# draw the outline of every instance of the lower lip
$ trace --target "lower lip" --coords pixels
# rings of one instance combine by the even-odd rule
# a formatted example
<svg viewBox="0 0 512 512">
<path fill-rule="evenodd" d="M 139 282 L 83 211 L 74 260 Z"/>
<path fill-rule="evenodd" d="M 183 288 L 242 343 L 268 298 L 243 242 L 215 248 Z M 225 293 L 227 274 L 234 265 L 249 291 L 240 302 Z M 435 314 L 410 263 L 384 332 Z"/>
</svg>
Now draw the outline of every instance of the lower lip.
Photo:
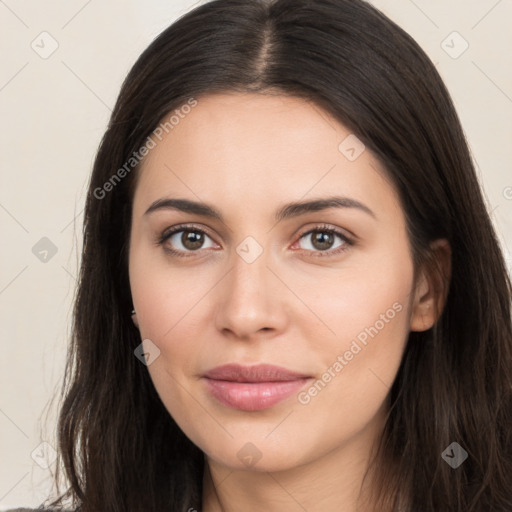
<svg viewBox="0 0 512 512">
<path fill-rule="evenodd" d="M 205 378 L 206 382 L 211 393 L 217 400 L 226 406 L 241 410 L 250 411 L 256 411 L 269 408 L 284 400 L 294 393 L 298 392 L 309 379 L 305 378 L 289 381 L 257 382 L 252 383 L 227 381 L 211 379 Z"/>
</svg>

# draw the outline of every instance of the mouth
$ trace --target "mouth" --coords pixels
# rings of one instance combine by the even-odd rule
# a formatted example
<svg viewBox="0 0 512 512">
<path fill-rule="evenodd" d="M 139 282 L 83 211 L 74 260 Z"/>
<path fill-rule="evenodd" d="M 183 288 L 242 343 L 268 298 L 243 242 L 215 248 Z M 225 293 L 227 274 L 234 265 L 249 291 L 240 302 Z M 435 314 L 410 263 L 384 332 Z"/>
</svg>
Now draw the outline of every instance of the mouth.
<svg viewBox="0 0 512 512">
<path fill-rule="evenodd" d="M 243 366 L 236 364 L 229 364 L 214 368 L 203 375 L 208 391 L 218 401 L 224 405 L 238 410 L 253 411 L 267 409 L 286 399 L 295 392 L 299 391 L 311 377 L 307 375 L 291 371 L 281 367 L 263 364 L 252 366 Z"/>
</svg>

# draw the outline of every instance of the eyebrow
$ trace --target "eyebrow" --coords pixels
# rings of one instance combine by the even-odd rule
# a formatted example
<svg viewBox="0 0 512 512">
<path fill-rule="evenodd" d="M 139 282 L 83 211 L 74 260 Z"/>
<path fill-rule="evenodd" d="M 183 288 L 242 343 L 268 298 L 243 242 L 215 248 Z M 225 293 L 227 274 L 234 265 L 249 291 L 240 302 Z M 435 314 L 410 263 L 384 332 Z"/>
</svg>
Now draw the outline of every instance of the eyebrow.
<svg viewBox="0 0 512 512">
<path fill-rule="evenodd" d="M 377 220 L 377 218 L 374 212 L 368 207 L 355 199 L 344 197 L 335 196 L 326 198 L 307 201 L 288 203 L 277 210 L 275 214 L 275 221 L 278 222 L 312 212 L 320 211 L 332 208 L 348 208 L 359 209 Z M 153 202 L 143 215 L 147 215 L 160 210 L 175 210 L 204 216 L 224 222 L 222 214 L 214 208 L 206 203 L 198 202 L 186 199 L 170 198 L 162 198 Z"/>
</svg>

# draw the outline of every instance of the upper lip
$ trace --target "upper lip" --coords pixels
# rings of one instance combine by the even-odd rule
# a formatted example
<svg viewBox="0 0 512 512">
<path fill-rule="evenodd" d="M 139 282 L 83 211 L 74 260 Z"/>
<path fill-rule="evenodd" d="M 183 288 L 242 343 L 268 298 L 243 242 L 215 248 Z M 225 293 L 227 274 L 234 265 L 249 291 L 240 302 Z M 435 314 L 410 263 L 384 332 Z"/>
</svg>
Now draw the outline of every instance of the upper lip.
<svg viewBox="0 0 512 512">
<path fill-rule="evenodd" d="M 205 373 L 204 377 L 215 380 L 220 380 L 236 382 L 268 382 L 291 381 L 307 378 L 307 375 L 292 371 L 285 368 L 273 365 L 261 364 L 250 366 L 245 366 L 237 364 L 226 364 L 212 369 Z"/>
</svg>

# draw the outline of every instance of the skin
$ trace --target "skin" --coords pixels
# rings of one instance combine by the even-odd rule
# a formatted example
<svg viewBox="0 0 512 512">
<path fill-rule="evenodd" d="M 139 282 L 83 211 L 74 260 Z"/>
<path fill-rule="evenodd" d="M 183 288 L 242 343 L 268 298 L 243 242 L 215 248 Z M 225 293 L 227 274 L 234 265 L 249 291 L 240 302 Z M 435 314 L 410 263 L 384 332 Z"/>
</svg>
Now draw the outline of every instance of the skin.
<svg viewBox="0 0 512 512">
<path fill-rule="evenodd" d="M 307 100 L 287 96 L 237 93 L 206 95 L 146 156 L 134 196 L 129 259 L 130 284 L 141 340 L 149 339 L 161 352 L 147 369 L 167 410 L 190 439 L 204 451 L 208 465 L 204 478 L 203 511 L 332 511 L 355 512 L 357 497 L 372 449 L 381 432 L 388 407 L 388 392 L 397 372 L 410 330 L 426 330 L 436 322 L 435 309 L 442 301 L 426 271 L 420 271 L 417 283 L 413 281 L 413 268 L 404 215 L 395 190 L 377 159 L 367 149 L 352 162 L 337 147 L 351 132 L 322 109 Z M 296 394 L 264 411 L 242 411 L 222 405 L 210 394 L 201 377 L 207 370 L 226 363 L 274 364 L 312 377 L 302 389 L 306 391 L 349 349 L 354 339 L 394 306 L 400 309 L 350 361 L 305 405 Z M 331 197 L 344 196 L 365 204 L 376 217 L 356 208 L 328 208 L 275 222 L 274 213 L 286 203 Z M 224 221 L 168 208 L 144 214 L 153 202 L 162 198 L 179 198 L 208 203 L 222 214 Z M 185 222 L 205 231 L 204 245 L 195 250 L 180 243 L 182 232 L 160 244 L 156 242 L 166 229 Z M 355 241 L 351 247 L 335 235 L 331 247 L 323 250 L 314 244 L 310 229 L 322 233 L 325 223 Z M 264 251 L 250 264 L 236 250 L 249 235 Z M 251 466 L 237 454 L 242 448 L 262 457 Z M 448 246 L 441 240 L 436 249 L 447 260 Z M 164 247 L 173 247 L 189 257 L 170 255 Z M 347 249 L 333 255 L 338 247 Z M 372 486 L 366 481 L 364 492 Z"/>
</svg>

